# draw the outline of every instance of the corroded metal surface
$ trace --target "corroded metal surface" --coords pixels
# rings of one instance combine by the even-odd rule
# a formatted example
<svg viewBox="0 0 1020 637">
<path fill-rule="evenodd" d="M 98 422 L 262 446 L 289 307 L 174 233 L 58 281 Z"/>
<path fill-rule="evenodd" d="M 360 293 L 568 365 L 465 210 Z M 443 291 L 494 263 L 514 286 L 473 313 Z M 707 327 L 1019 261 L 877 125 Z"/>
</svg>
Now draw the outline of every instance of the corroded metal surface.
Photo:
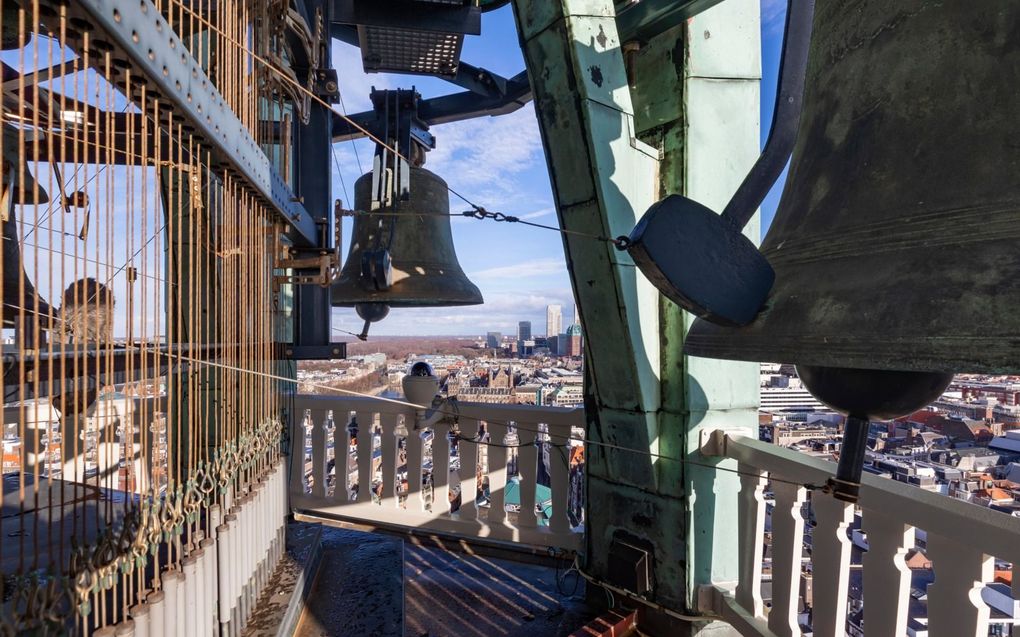
<svg viewBox="0 0 1020 637">
<path fill-rule="evenodd" d="M 333 306 L 351 306 L 364 303 L 382 303 L 394 307 L 449 306 L 479 304 L 483 302 L 481 292 L 466 276 L 457 259 L 450 221 L 449 193 L 446 183 L 438 176 L 423 168 L 411 167 L 411 199 L 383 209 L 377 214 L 358 214 L 355 218 L 350 249 L 344 266 L 332 289 Z M 392 281 L 388 289 L 377 289 L 363 273 L 365 256 L 387 250 L 392 259 Z M 355 182 L 355 208 L 359 211 L 371 210 L 372 174 L 368 172 Z"/>
<path fill-rule="evenodd" d="M 1016 3 L 922 2 L 857 2 L 819 3 L 809 59 L 801 128 L 779 209 L 761 249 L 776 271 L 776 284 L 756 322 L 741 329 L 719 328 L 703 321 L 695 324 L 685 345 L 696 356 L 872 369 L 1005 373 L 1017 370 L 1020 284 L 1020 222 L 1020 161 L 1014 141 L 1020 133 L 1016 112 L 1020 107 L 1020 50 L 1016 45 L 1020 9 Z"/>
</svg>

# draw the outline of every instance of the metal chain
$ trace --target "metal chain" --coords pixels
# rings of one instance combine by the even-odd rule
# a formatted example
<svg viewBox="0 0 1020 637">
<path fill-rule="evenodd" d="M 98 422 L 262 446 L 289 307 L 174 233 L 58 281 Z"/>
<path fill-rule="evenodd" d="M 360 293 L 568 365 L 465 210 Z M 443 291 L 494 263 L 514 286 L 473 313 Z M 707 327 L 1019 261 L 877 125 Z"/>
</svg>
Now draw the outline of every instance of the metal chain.
<svg viewBox="0 0 1020 637">
<path fill-rule="evenodd" d="M 626 250 L 631 244 L 630 238 L 624 235 L 613 238 L 606 236 L 574 230 L 570 230 L 524 220 L 516 216 L 498 212 L 492 212 L 483 207 L 468 202 L 474 209 L 457 213 L 400 212 L 375 211 L 371 212 L 359 210 L 341 209 L 338 214 L 343 217 L 374 216 L 397 216 L 406 215 L 448 217 L 463 217 L 507 223 L 515 223 L 565 234 L 589 238 L 611 244 L 618 250 Z"/>
</svg>

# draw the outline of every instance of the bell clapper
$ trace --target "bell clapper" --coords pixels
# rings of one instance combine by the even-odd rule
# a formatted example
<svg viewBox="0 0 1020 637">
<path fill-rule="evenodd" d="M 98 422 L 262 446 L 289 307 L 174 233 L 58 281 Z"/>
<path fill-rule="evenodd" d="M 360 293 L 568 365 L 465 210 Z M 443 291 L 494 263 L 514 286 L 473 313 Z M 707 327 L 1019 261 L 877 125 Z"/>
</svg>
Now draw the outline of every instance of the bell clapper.
<svg viewBox="0 0 1020 637">
<path fill-rule="evenodd" d="M 367 341 L 368 334 L 369 328 L 371 324 L 371 321 L 366 320 L 363 326 L 362 331 L 355 336 L 361 341 Z"/>
<path fill-rule="evenodd" d="M 850 503 L 857 503 L 859 496 L 860 482 L 866 457 L 867 444 L 870 422 L 867 418 L 850 415 L 846 418 L 844 429 L 844 435 L 835 477 L 829 478 L 826 484 L 826 491 L 839 500 Z"/>
<path fill-rule="evenodd" d="M 380 321 L 388 315 L 390 308 L 388 304 L 382 303 L 368 302 L 370 303 L 359 303 L 355 305 L 355 310 L 359 317 L 365 320 L 361 333 L 355 336 L 362 341 L 367 341 L 370 324 L 376 322 Z"/>
<path fill-rule="evenodd" d="M 944 392 L 954 375 L 946 372 L 858 369 L 811 365 L 797 365 L 797 371 L 806 389 L 820 401 L 846 415 L 844 434 L 835 476 L 827 481 L 824 491 L 839 500 L 850 503 L 858 502 L 861 478 L 866 458 L 870 421 L 892 419 L 909 414 L 929 404 Z"/>
</svg>

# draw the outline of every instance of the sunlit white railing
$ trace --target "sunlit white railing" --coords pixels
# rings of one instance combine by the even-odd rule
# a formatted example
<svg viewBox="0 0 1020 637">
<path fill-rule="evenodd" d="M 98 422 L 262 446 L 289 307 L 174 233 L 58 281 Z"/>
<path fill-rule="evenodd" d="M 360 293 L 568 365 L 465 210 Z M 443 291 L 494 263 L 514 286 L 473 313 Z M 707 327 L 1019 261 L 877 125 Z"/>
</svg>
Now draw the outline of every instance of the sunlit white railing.
<svg viewBox="0 0 1020 637">
<path fill-rule="evenodd" d="M 571 549 L 579 548 L 582 522 L 579 518 L 583 460 L 570 431 L 584 427 L 583 410 L 519 405 L 459 403 L 459 415 L 425 427 L 413 408 L 368 398 L 301 395 L 296 400 L 297 421 L 292 432 L 297 448 L 306 452 L 293 454 L 290 482 L 291 505 L 295 510 L 352 521 L 442 532 L 465 536 Z"/>
<path fill-rule="evenodd" d="M 717 498 L 736 497 L 740 535 L 738 546 L 739 576 L 737 582 L 719 582 L 698 591 L 701 611 L 717 613 L 745 635 L 802 635 L 798 609 L 802 575 L 811 574 L 813 584 L 811 622 L 814 635 L 821 637 L 850 634 L 949 637 L 986 637 L 992 624 L 1009 635 L 1009 627 L 1019 616 L 1020 578 L 1012 577 L 1012 589 L 993 582 L 995 560 L 1020 564 L 1020 518 L 867 473 L 863 477 L 858 508 L 803 485 L 822 485 L 835 469 L 834 464 L 735 433 L 718 430 L 702 435 L 702 454 L 736 460 L 741 484 L 739 493 L 716 493 Z M 935 582 L 915 595 L 926 594 L 927 618 L 911 618 L 908 613 L 911 599 L 911 573 L 904 556 L 919 544 L 934 568 Z M 766 515 L 771 506 L 771 609 L 764 608 L 761 590 Z M 853 568 L 863 569 L 862 596 L 849 594 Z M 853 544 L 865 551 L 861 565 L 851 564 Z M 847 622 L 848 612 L 856 613 L 863 603 L 863 622 Z M 805 511 L 813 520 L 805 536 Z M 853 530 L 856 514 L 861 515 L 861 529 Z"/>
</svg>

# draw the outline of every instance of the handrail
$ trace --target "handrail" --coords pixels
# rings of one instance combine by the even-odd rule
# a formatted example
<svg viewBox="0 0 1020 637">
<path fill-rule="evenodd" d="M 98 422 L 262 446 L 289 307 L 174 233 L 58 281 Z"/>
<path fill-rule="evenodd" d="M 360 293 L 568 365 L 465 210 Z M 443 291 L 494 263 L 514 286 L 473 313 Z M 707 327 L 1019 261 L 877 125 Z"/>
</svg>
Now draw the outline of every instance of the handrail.
<svg viewBox="0 0 1020 637">
<path fill-rule="evenodd" d="M 716 494 L 720 498 L 736 498 L 740 534 L 737 582 L 717 582 L 698 591 L 701 610 L 715 612 L 730 620 L 743 636 L 800 635 L 798 604 L 801 577 L 813 578 L 812 632 L 820 637 L 849 633 L 849 611 L 863 607 L 867 634 L 906 635 L 909 620 L 912 573 L 904 558 L 910 550 L 920 546 L 934 570 L 935 582 L 928 586 L 927 629 L 932 637 L 988 634 L 992 606 L 1007 615 L 1006 624 L 1020 623 L 1020 578 L 1013 578 L 1011 595 L 992 590 L 995 557 L 1020 565 L 1020 518 L 868 473 L 862 477 L 859 507 L 837 500 L 819 488 L 833 473 L 836 464 L 746 436 L 742 431 L 702 431 L 701 454 L 733 460 L 740 475 L 740 492 Z M 765 517 L 771 514 L 772 604 L 767 611 L 761 596 Z M 854 542 L 864 550 L 862 591 L 852 600 L 849 585 L 852 555 L 850 533 L 856 515 L 861 517 L 861 531 L 853 530 Z M 816 524 L 806 530 L 804 507 L 810 507 Z M 767 504 L 764 492 L 769 480 L 773 496 Z M 924 530 L 923 542 L 914 529 Z M 809 536 L 810 551 L 804 551 Z"/>
<path fill-rule="evenodd" d="M 939 534 L 955 541 L 968 544 L 974 541 L 976 525 L 980 527 L 982 544 L 994 546 L 1004 550 L 1020 543 L 1020 519 L 996 511 L 865 472 L 861 479 L 860 500 L 863 506 L 869 509 L 895 511 L 897 516 L 910 525 L 922 528 L 931 527 L 932 513 L 937 510 Z M 717 429 L 713 435 L 725 437 L 722 455 L 773 474 L 784 476 L 796 476 L 805 484 L 820 485 L 833 475 L 835 464 L 794 450 L 754 439 L 741 432 L 727 433 Z"/>
<path fill-rule="evenodd" d="M 571 435 L 573 427 L 584 427 L 584 410 L 553 407 L 462 402 L 456 408 L 457 415 L 426 426 L 415 407 L 369 397 L 297 395 L 292 430 L 301 461 L 292 462 L 290 482 L 291 508 L 320 517 L 331 517 L 357 522 L 439 531 L 458 535 L 569 549 L 580 547 L 580 528 L 572 528 L 568 515 L 572 481 L 581 479 L 563 448 L 581 443 Z M 455 419 L 463 433 L 457 440 L 457 456 L 452 455 L 449 438 Z M 486 423 L 487 440 L 474 440 L 477 423 Z M 540 469 L 542 445 L 548 445 L 548 464 Z M 504 440 L 511 427 L 516 427 L 516 442 Z M 349 413 L 356 415 L 357 428 L 347 427 Z M 486 484 L 488 497 L 473 496 Z M 431 429 L 431 437 L 409 434 Z M 507 496 L 518 498 L 510 508 Z M 331 411 L 334 427 L 326 426 Z M 549 484 L 539 481 L 544 474 Z"/>
</svg>

